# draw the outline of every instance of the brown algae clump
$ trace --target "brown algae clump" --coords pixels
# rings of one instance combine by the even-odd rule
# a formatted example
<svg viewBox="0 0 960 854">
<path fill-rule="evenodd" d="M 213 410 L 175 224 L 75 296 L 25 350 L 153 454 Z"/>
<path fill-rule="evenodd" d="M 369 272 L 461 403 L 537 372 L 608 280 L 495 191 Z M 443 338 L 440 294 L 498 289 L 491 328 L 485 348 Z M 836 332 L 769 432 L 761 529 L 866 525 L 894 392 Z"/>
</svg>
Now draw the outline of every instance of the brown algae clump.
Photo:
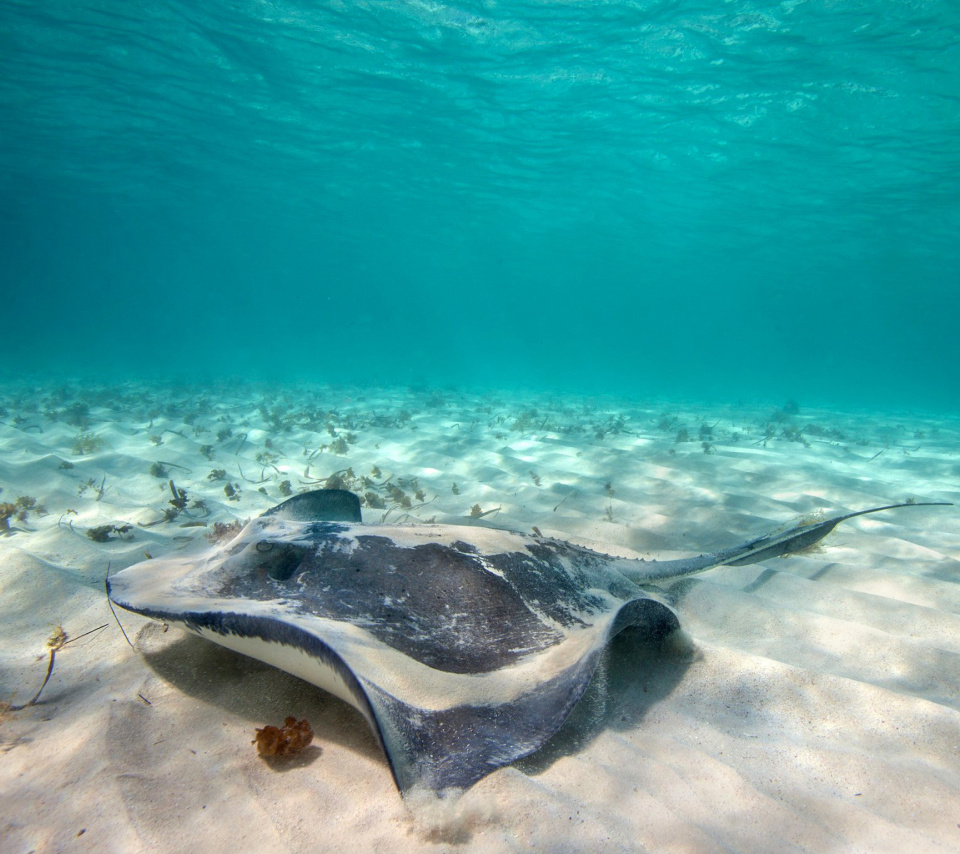
<svg viewBox="0 0 960 854">
<path fill-rule="evenodd" d="M 251 743 L 256 744 L 258 753 L 265 757 L 292 757 L 298 754 L 312 742 L 314 734 L 307 720 L 297 721 L 295 717 L 290 716 L 285 719 L 283 727 L 277 727 L 268 725 L 256 730 L 256 738 Z"/>
</svg>

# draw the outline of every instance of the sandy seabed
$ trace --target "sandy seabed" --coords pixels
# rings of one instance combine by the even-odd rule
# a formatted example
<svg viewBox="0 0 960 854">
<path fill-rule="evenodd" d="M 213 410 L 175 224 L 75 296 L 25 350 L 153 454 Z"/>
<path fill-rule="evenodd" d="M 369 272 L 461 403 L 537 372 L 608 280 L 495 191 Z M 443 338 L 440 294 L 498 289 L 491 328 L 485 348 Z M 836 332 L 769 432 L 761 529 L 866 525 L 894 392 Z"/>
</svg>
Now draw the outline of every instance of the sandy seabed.
<svg viewBox="0 0 960 854">
<path fill-rule="evenodd" d="M 813 513 L 831 514 L 902 501 L 960 501 L 960 421 L 912 414 L 845 413 L 773 407 L 451 391 L 230 385 L 199 387 L 146 385 L 0 388 L 0 625 L 0 698 L 21 705 L 37 691 L 48 662 L 47 640 L 59 625 L 69 636 L 38 704 L 0 715 L 0 851 L 6 852 L 365 851 L 897 851 L 960 851 L 960 516 L 957 508 L 907 508 L 845 522 L 817 551 L 753 566 L 721 568 L 663 585 L 685 629 L 665 650 L 625 636 L 615 641 L 594 683 L 563 729 L 539 752 L 491 775 L 460 796 L 397 795 L 387 764 L 358 711 L 294 677 L 194 637 L 121 612 L 131 650 L 106 605 L 103 577 L 145 557 L 202 550 L 215 524 L 250 519 L 295 492 L 326 486 L 349 487 L 365 497 L 364 521 L 476 522 L 556 536 L 625 556 L 679 557 L 730 546 Z M 317 736 L 312 747 L 287 766 L 267 765 L 250 744 L 255 729 L 290 714 L 309 719 Z M 178 512 L 172 490 L 185 490 L 187 505 Z"/>
</svg>

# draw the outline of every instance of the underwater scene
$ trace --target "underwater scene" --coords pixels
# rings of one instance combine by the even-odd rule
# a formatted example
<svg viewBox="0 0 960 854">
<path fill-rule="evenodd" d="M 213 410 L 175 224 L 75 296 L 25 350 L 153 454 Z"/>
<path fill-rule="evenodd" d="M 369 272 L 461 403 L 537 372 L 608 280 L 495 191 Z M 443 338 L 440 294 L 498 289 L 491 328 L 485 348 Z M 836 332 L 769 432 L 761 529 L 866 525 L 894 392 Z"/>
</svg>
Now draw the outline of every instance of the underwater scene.
<svg viewBox="0 0 960 854">
<path fill-rule="evenodd" d="M 602 0 L 251 2 L 0 1 L 0 852 L 373 851 L 960 852 L 960 146 L 960 7 L 948 2 Z"/>
</svg>

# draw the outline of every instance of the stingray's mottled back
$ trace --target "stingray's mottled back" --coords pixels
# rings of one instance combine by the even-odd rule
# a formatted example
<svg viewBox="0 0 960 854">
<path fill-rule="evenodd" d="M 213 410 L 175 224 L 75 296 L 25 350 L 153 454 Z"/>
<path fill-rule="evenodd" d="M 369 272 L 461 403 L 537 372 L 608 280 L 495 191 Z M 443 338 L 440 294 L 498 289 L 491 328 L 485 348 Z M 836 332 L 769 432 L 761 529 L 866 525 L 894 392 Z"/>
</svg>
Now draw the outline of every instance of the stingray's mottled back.
<svg viewBox="0 0 960 854">
<path fill-rule="evenodd" d="M 385 749 L 401 790 L 421 782 L 436 789 L 468 786 L 492 770 L 538 748 L 558 728 L 582 694 L 611 635 L 628 625 L 645 624 L 660 635 L 677 627 L 676 617 L 663 602 L 639 589 L 616 569 L 616 560 L 566 542 L 483 528 L 432 525 L 366 526 L 353 522 L 302 521 L 301 506 L 291 517 L 278 510 L 251 522 L 234 540 L 190 560 L 157 558 L 122 571 L 110 579 L 110 597 L 124 608 L 174 624 L 297 674 L 352 703 L 366 715 Z"/>
</svg>

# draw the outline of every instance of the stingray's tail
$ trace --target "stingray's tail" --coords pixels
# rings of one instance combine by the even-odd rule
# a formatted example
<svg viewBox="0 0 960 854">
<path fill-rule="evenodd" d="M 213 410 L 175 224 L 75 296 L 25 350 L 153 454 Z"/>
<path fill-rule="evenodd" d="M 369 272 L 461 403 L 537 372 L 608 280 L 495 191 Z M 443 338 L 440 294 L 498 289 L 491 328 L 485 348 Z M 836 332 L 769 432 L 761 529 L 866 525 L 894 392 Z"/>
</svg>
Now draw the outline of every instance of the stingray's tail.
<svg viewBox="0 0 960 854">
<path fill-rule="evenodd" d="M 638 580 L 652 580 L 678 577 L 724 565 L 744 565 L 757 563 L 772 558 L 799 552 L 817 543 L 825 537 L 841 522 L 855 517 L 903 507 L 934 506 L 953 506 L 950 502 L 912 502 L 872 508 L 834 517 L 823 521 L 799 525 L 786 531 L 758 538 L 738 546 L 717 552 L 679 560 L 644 562 L 633 565 L 639 572 Z"/>
</svg>

